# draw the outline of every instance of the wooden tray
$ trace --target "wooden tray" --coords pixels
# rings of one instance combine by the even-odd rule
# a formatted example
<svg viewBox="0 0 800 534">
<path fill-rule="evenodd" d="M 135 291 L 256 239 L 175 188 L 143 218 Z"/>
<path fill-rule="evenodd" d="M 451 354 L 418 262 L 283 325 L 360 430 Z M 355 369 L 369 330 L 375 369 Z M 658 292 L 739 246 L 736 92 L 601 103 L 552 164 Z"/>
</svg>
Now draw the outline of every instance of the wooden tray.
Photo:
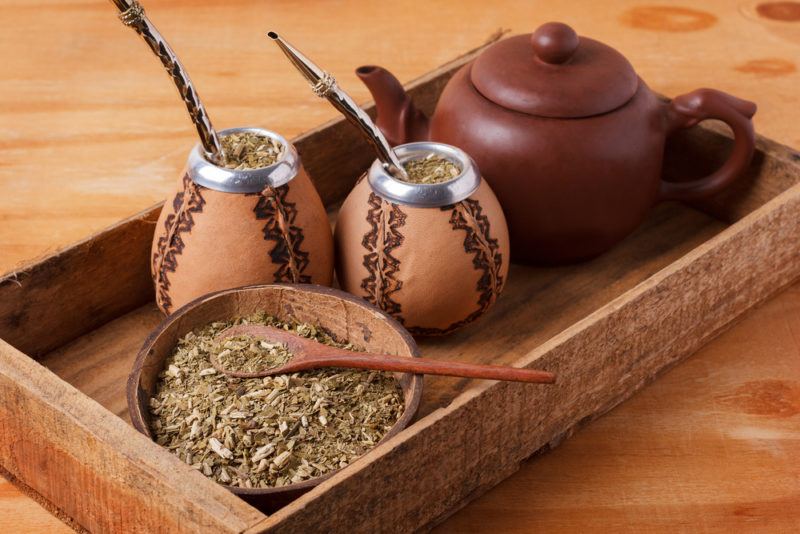
<svg viewBox="0 0 800 534">
<path fill-rule="evenodd" d="M 420 343 L 426 356 L 540 367 L 559 373 L 559 384 L 552 387 L 428 377 L 417 422 L 308 494 L 268 517 L 196 472 L 134 430 L 128 422 L 124 383 L 144 338 L 161 318 L 154 304 L 148 265 L 151 237 L 160 206 L 156 206 L 63 251 L 0 279 L 0 459 L 3 473 L 36 493 L 52 507 L 91 531 L 221 531 L 225 532 L 404 531 L 432 526 L 518 469 L 521 461 L 559 442 L 581 425 L 621 403 L 667 367 L 694 352 L 748 310 L 800 276 L 800 154 L 761 137 L 749 174 L 732 190 L 703 205 L 661 204 L 642 227 L 611 252 L 590 263 L 565 268 L 512 267 L 506 291 L 486 319 L 452 336 Z M 369 153 L 352 127 L 340 119 L 299 137 L 296 144 L 327 205 L 335 208 L 370 161 Z M 731 140 L 712 125 L 693 128 L 669 145 L 666 169 L 671 180 L 692 179 L 722 163 Z M 429 112 L 451 74 L 474 57 L 475 51 L 415 81 L 409 87 L 420 108 Z"/>
</svg>

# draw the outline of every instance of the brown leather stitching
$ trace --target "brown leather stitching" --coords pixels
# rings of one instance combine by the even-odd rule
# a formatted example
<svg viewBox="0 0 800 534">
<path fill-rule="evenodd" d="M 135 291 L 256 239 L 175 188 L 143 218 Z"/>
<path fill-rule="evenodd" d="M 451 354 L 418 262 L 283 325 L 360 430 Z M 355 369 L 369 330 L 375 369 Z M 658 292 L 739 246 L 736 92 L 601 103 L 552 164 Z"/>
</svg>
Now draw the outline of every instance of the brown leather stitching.
<svg viewBox="0 0 800 534">
<path fill-rule="evenodd" d="M 450 222 L 454 229 L 464 229 L 468 232 L 464 242 L 465 251 L 473 254 L 473 264 L 476 269 L 484 271 L 477 285 L 477 289 L 482 293 L 478 303 L 483 311 L 492 305 L 501 291 L 504 283 L 501 273 L 502 263 L 502 256 L 499 250 L 499 244 L 497 239 L 491 238 L 490 231 L 490 223 L 487 216 L 483 212 L 479 202 L 473 199 L 467 199 L 455 205 Z"/>
<path fill-rule="evenodd" d="M 195 224 L 193 213 L 202 213 L 205 202 L 201 193 L 201 187 L 196 185 L 186 173 L 182 180 L 183 190 L 178 192 L 172 202 L 173 212 L 167 216 L 164 223 L 165 233 L 158 241 L 152 260 L 152 276 L 156 289 L 156 301 L 160 308 L 167 313 L 171 311 L 172 303 L 169 293 L 170 283 L 167 272 L 175 272 L 177 265 L 177 258 L 183 251 L 185 244 L 182 237 L 183 233 L 190 233 Z"/>
<path fill-rule="evenodd" d="M 263 229 L 264 239 L 276 243 L 269 253 L 273 263 L 280 266 L 274 274 L 274 282 L 305 283 L 311 283 L 311 276 L 303 273 L 309 264 L 309 252 L 301 250 L 301 245 L 304 239 L 303 228 L 294 225 L 298 212 L 295 204 L 286 200 L 289 188 L 288 184 L 277 188 L 267 187 L 260 195 L 254 210 L 257 219 L 268 221 Z"/>
<path fill-rule="evenodd" d="M 478 309 L 463 320 L 454 323 L 444 329 L 434 328 L 409 327 L 409 331 L 417 335 L 445 335 L 477 319 L 489 309 L 500 293 L 505 282 L 501 274 L 502 264 L 502 256 L 499 250 L 498 240 L 491 237 L 491 231 L 489 219 L 483 212 L 479 202 L 473 199 L 467 199 L 454 205 L 442 207 L 442 211 L 451 210 L 450 223 L 453 230 L 464 230 L 466 234 L 463 244 L 465 252 L 473 255 L 473 266 L 482 273 L 476 287 L 480 295 L 478 302 Z"/>
<path fill-rule="evenodd" d="M 402 281 L 397 278 L 401 263 L 391 253 L 402 245 L 404 237 L 399 230 L 405 225 L 406 215 L 398 205 L 387 202 L 374 193 L 370 193 L 368 201 L 369 208 L 366 219 L 371 229 L 363 236 L 362 245 L 368 252 L 363 257 L 363 264 L 369 275 L 361 281 L 361 287 L 366 293 L 366 300 L 379 307 L 402 323 L 401 305 L 392 299 L 392 295 L 402 289 Z"/>
</svg>

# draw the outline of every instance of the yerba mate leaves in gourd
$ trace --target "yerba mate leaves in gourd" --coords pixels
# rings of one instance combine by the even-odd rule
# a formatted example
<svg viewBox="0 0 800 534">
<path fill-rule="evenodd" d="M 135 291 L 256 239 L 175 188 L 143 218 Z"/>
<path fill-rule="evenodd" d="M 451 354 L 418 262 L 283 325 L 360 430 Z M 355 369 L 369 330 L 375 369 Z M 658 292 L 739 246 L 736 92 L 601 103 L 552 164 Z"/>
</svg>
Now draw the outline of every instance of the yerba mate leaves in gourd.
<svg viewBox="0 0 800 534">
<path fill-rule="evenodd" d="M 240 170 L 258 169 L 270 166 L 279 160 L 283 152 L 284 148 L 280 142 L 267 136 L 253 132 L 244 131 L 225 135 L 221 139 L 222 147 L 226 157 L 225 167 L 229 169 Z"/>
<path fill-rule="evenodd" d="M 262 378 L 240 379 L 227 377 L 212 367 L 209 358 L 210 352 L 221 348 L 215 337 L 225 329 L 236 324 L 263 324 L 283 328 L 325 344 L 355 350 L 354 346 L 338 343 L 325 332 L 307 324 L 284 324 L 264 314 L 257 314 L 249 317 L 210 324 L 184 336 L 167 359 L 150 403 L 151 429 L 156 442 L 208 477 L 222 484 L 246 488 L 263 488 L 287 485 L 323 475 L 345 466 L 377 444 L 401 416 L 404 405 L 399 385 L 390 373 L 336 369 L 326 369 Z"/>
<path fill-rule="evenodd" d="M 425 157 L 406 161 L 403 165 L 407 173 L 407 178 L 399 178 L 410 183 L 425 184 L 430 184 L 443 183 L 451 180 L 459 176 L 462 170 L 458 165 L 447 159 L 432 153 Z"/>
</svg>

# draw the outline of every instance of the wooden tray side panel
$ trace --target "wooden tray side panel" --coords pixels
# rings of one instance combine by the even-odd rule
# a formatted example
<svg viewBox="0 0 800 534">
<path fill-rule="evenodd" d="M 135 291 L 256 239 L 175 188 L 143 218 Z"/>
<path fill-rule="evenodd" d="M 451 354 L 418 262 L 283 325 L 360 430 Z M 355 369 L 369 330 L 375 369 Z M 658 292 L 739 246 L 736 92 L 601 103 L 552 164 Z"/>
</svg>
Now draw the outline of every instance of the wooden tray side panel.
<svg viewBox="0 0 800 534">
<path fill-rule="evenodd" d="M 152 300 L 153 290 L 149 267 L 150 250 L 153 231 L 160 209 L 160 205 L 142 212 L 60 252 L 15 273 L 11 273 L 0 279 L 0 338 L 25 353 L 35 358 L 107 322 Z"/>
<path fill-rule="evenodd" d="M 240 532 L 264 518 L 262 514 L 223 488 L 206 479 L 202 474 L 187 470 L 185 465 L 96 403 L 8 344 L 0 342 L 0 464 L 9 472 L 91 532 Z"/>
<path fill-rule="evenodd" d="M 800 186 L 796 186 L 719 235 L 532 352 L 519 363 L 556 372 L 560 381 L 554 387 L 492 382 L 467 391 L 445 409 L 438 410 L 363 458 L 353 470 L 347 470 L 253 528 L 253 532 L 282 532 L 334 531 L 345 526 L 352 532 L 409 531 L 432 526 L 518 469 L 520 462 L 543 447 L 558 442 L 583 423 L 605 413 L 649 382 L 661 371 L 697 350 L 743 313 L 800 276 Z"/>
</svg>

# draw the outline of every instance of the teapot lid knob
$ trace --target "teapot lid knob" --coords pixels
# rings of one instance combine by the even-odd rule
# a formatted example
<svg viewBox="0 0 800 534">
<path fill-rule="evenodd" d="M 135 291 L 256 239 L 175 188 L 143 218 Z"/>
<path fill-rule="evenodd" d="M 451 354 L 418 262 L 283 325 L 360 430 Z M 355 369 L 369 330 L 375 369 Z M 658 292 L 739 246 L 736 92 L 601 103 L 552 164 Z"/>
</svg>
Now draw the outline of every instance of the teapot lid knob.
<svg viewBox="0 0 800 534">
<path fill-rule="evenodd" d="M 561 118 L 589 117 L 614 110 L 629 101 L 639 89 L 639 79 L 629 62 L 618 52 L 607 45 L 587 37 L 579 37 L 572 28 L 562 23 L 550 22 L 541 26 L 532 34 L 522 34 L 503 39 L 493 44 L 476 58 L 469 72 L 470 82 L 482 96 L 503 108 L 540 117 Z"/>
<path fill-rule="evenodd" d="M 538 59 L 549 64 L 561 64 L 567 62 L 573 55 L 577 49 L 579 44 L 579 38 L 575 31 L 569 26 L 565 24 L 557 22 L 550 22 L 542 25 L 532 34 L 531 41 L 534 51 Z"/>
</svg>

